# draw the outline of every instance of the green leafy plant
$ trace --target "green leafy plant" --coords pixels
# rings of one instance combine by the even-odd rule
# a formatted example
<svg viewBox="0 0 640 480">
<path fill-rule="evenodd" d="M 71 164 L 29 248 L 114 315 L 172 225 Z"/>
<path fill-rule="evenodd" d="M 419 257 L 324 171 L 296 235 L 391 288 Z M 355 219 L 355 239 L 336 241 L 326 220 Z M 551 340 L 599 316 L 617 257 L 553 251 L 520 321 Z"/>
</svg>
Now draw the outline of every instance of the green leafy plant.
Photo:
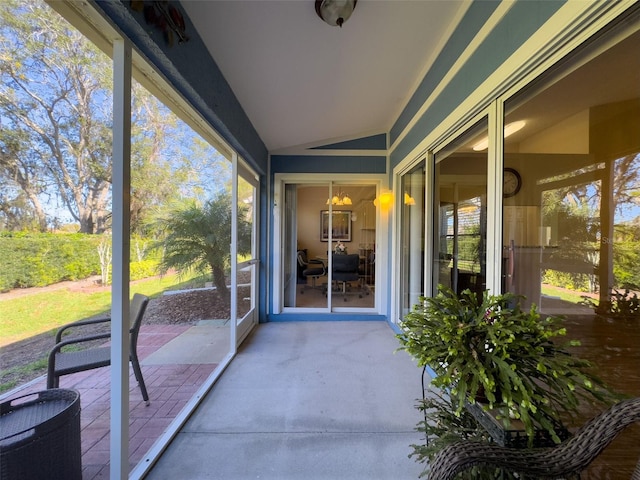
<svg viewBox="0 0 640 480">
<path fill-rule="evenodd" d="M 226 285 L 226 271 L 230 264 L 231 256 L 232 202 L 231 195 L 226 192 L 221 192 L 201 206 L 194 203 L 171 212 L 165 217 L 158 220 L 158 229 L 164 229 L 165 237 L 155 244 L 154 248 L 162 249 L 164 254 L 159 267 L 162 274 L 173 268 L 181 272 L 194 271 L 198 273 L 210 272 L 217 291 L 223 300 L 229 302 L 229 292 Z M 247 218 L 247 207 L 238 203 L 237 214 L 237 250 L 240 256 L 251 252 L 251 224 Z"/>
<path fill-rule="evenodd" d="M 429 464 L 439 450 L 452 443 L 464 440 L 487 442 L 492 440 L 486 431 L 469 412 L 463 409 L 460 414 L 456 416 L 457 406 L 457 399 L 443 394 L 435 389 L 430 389 L 424 398 L 419 400 L 416 408 L 424 414 L 424 420 L 418 423 L 416 430 L 425 434 L 425 443 L 411 445 L 413 451 L 409 456 L 414 457 L 417 462 Z M 494 468 L 474 467 L 458 475 L 457 479 L 482 480 L 492 480 L 496 479 L 509 480 L 517 477 L 513 474 Z M 429 472 L 426 468 L 420 476 L 424 476 Z"/>
<path fill-rule="evenodd" d="M 615 318 L 632 319 L 640 319 L 640 299 L 636 293 L 626 289 L 622 292 L 614 289 L 610 296 L 610 304 L 602 309 L 600 303 L 596 302 L 591 298 L 587 296 L 582 296 L 581 304 L 586 305 L 593 308 L 596 313 L 602 313 Z"/>
<path fill-rule="evenodd" d="M 567 347 L 579 345 L 577 341 L 558 342 L 559 338 L 567 334 L 562 325 L 562 318 L 554 316 L 541 317 L 534 304 L 528 311 L 521 310 L 518 296 L 512 294 L 492 295 L 486 290 L 481 298 L 467 289 L 458 295 L 446 287 L 440 286 L 436 297 L 422 298 L 401 324 L 401 333 L 397 335 L 403 349 L 416 358 L 420 366 L 429 365 L 436 373 L 431 385 L 450 392 L 455 401 L 455 415 L 461 415 L 466 402 L 473 402 L 482 394 L 487 408 L 494 410 L 505 426 L 509 426 L 511 417 L 521 420 L 531 443 L 536 429 L 545 429 L 555 442 L 560 442 L 557 430 L 558 420 L 572 417 L 581 401 L 605 400 L 611 396 L 599 380 L 589 373 L 590 363 L 570 354 Z"/>
<path fill-rule="evenodd" d="M 37 286 L 44 286 L 66 280 L 72 281 L 88 277 L 99 271 L 99 265 L 96 247 L 100 238 L 94 235 L 10 232 L 0 234 L 0 257 L 3 261 L 3 267 L 0 271 L 0 291 Z"/>
</svg>

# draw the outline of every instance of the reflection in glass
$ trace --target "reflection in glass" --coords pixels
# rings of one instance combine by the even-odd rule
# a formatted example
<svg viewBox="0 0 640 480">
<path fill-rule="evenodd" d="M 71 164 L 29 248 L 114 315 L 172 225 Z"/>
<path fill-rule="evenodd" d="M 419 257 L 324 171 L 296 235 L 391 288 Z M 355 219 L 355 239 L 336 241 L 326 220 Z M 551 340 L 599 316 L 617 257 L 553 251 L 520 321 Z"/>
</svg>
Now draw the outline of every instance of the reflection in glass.
<svg viewBox="0 0 640 480">
<path fill-rule="evenodd" d="M 505 123 L 526 119 L 528 126 L 505 140 L 505 166 L 517 170 L 522 178 L 522 188 L 518 194 L 504 199 L 503 257 L 503 289 L 524 295 L 529 303 L 541 304 L 547 312 L 585 309 L 579 302 L 596 305 L 599 313 L 611 313 L 615 308 L 615 290 L 640 289 L 640 258 L 638 253 L 640 208 L 638 204 L 640 189 L 640 149 L 638 131 L 640 123 L 640 87 L 624 72 L 629 65 L 638 65 L 627 52 L 635 40 L 631 37 L 554 84 L 507 103 Z M 561 307 L 552 300 L 563 296 L 569 291 L 573 299 Z M 585 92 L 579 100 L 566 94 L 579 87 Z M 610 86 L 605 90 L 599 87 L 603 81 Z"/>
<path fill-rule="evenodd" d="M 527 305 L 537 304 L 542 314 L 563 314 L 569 337 L 582 342 L 575 352 L 596 364 L 599 376 L 615 390 L 634 396 L 640 395 L 640 340 L 638 333 L 640 277 L 640 85 L 637 80 L 640 70 L 640 58 L 637 54 L 640 34 L 636 33 L 552 84 L 537 85 L 505 105 L 505 124 L 526 119 L 526 127 L 504 140 L 504 165 L 520 172 L 523 187 L 516 195 L 503 199 L 503 289 L 525 296 Z M 581 478 L 629 478 L 638 457 L 630 458 L 624 447 L 609 449 Z M 619 445 L 637 445 L 640 441 L 638 432 L 623 432 Z M 585 407 L 585 416 L 591 416 L 601 410 Z"/>
<path fill-rule="evenodd" d="M 403 198 L 400 213 L 400 242 L 401 248 L 399 277 L 401 284 L 399 293 L 400 297 L 401 319 L 418 303 L 420 296 L 424 295 L 424 272 L 425 260 L 424 255 L 425 215 L 424 211 L 425 203 L 425 165 L 423 161 L 410 171 L 401 177 L 401 191 Z"/>
<path fill-rule="evenodd" d="M 487 137 L 486 121 L 483 121 L 436 155 L 435 175 L 434 224 L 434 295 L 439 284 L 452 288 L 456 293 L 468 289 L 481 295 L 486 287 L 487 169 L 488 160 L 487 153 L 474 151 L 473 146 L 478 144 L 478 138 Z"/>
</svg>

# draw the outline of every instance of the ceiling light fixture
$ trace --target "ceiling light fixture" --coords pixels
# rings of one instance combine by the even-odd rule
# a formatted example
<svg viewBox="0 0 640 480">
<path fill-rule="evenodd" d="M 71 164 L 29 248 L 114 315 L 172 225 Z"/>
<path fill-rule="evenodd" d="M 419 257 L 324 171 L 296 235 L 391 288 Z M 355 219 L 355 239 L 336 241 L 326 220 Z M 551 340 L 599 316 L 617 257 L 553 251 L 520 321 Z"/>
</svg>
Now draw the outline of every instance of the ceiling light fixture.
<svg viewBox="0 0 640 480">
<path fill-rule="evenodd" d="M 318 16 L 329 25 L 342 27 L 343 23 L 349 19 L 356 5 L 357 0 L 315 0 L 315 9 Z"/>
<path fill-rule="evenodd" d="M 331 198 L 327 198 L 326 205 L 330 205 L 328 204 L 340 206 L 347 205 L 352 205 L 352 201 L 348 194 L 341 192 L 339 194 L 335 195 Z"/>
<path fill-rule="evenodd" d="M 509 124 L 504 127 L 504 139 L 516 132 L 520 130 L 524 127 L 526 123 L 523 119 L 519 121 L 513 122 Z M 484 139 L 477 143 L 473 145 L 472 149 L 475 151 L 480 151 L 484 150 L 488 148 L 488 137 L 485 137 Z"/>
</svg>

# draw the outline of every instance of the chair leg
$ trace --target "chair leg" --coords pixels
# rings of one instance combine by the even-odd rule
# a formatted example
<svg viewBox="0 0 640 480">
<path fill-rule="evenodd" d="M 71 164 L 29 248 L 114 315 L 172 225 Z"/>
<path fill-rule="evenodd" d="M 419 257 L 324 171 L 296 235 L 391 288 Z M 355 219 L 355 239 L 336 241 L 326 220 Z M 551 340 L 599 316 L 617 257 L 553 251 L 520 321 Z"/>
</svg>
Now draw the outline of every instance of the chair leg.
<svg viewBox="0 0 640 480">
<path fill-rule="evenodd" d="M 137 355 L 132 355 L 131 361 L 134 372 L 135 377 L 138 382 L 142 395 L 144 401 L 147 406 L 151 404 L 150 403 L 148 393 L 146 387 L 142 374 Z"/>
<path fill-rule="evenodd" d="M 48 361 L 47 374 L 47 389 L 59 388 L 59 377 L 55 373 L 55 358 L 52 353 Z"/>
<path fill-rule="evenodd" d="M 59 388 L 59 377 L 54 374 L 48 374 L 47 379 L 47 389 L 50 389 Z"/>
</svg>

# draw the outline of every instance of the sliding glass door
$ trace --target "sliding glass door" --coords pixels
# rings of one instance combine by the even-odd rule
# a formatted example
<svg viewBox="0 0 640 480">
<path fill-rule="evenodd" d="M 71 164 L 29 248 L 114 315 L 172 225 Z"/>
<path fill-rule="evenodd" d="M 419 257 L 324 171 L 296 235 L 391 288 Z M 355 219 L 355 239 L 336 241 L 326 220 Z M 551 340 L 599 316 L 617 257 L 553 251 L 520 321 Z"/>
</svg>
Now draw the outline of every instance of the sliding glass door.
<svg viewBox="0 0 640 480">
<path fill-rule="evenodd" d="M 434 242 L 433 275 L 434 295 L 438 285 L 449 287 L 457 293 L 467 289 L 480 295 L 486 288 L 486 242 L 487 220 L 487 171 L 488 161 L 486 140 L 487 136 L 487 121 L 483 120 L 435 155 L 434 220 L 433 228 Z"/>
<path fill-rule="evenodd" d="M 402 197 L 399 214 L 400 235 L 399 300 L 401 320 L 406 315 L 425 293 L 424 279 L 425 267 L 425 192 L 426 176 L 425 162 L 423 159 L 419 164 L 401 177 L 399 193 Z"/>
<path fill-rule="evenodd" d="M 238 250 L 236 254 L 235 284 L 234 286 L 236 306 L 235 310 L 237 343 L 239 344 L 254 325 L 258 323 L 258 316 L 256 306 L 257 292 L 257 271 L 259 263 L 258 254 L 258 227 L 257 216 L 259 209 L 257 192 L 259 184 L 258 177 L 243 165 L 239 164 L 237 168 L 237 181 L 236 204 L 238 210 L 236 236 L 236 244 L 245 246 L 242 251 Z"/>
<path fill-rule="evenodd" d="M 346 308 L 375 308 L 376 227 L 377 223 L 375 206 L 376 186 L 372 184 L 355 184 L 344 182 L 316 182 L 302 183 L 288 183 L 283 186 L 284 202 L 282 213 L 283 234 L 281 240 L 283 261 L 281 279 L 283 308 L 332 310 Z"/>
</svg>

